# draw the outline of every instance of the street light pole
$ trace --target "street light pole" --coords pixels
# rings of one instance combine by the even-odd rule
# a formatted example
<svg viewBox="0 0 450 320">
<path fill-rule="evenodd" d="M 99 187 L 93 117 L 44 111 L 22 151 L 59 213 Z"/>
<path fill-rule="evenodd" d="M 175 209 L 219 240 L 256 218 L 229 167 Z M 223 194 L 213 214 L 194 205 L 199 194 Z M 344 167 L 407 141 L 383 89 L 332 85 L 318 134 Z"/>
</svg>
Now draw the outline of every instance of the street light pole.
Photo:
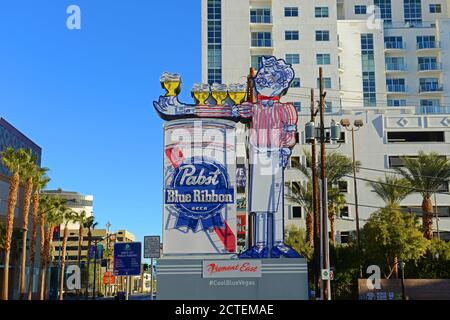
<svg viewBox="0 0 450 320">
<path fill-rule="evenodd" d="M 404 281 L 405 280 L 404 275 L 405 262 L 401 261 L 400 263 L 400 267 L 402 272 L 402 278 L 401 282 L 402 288 L 402 299 L 405 300 L 406 300 L 405 288 Z"/>
</svg>

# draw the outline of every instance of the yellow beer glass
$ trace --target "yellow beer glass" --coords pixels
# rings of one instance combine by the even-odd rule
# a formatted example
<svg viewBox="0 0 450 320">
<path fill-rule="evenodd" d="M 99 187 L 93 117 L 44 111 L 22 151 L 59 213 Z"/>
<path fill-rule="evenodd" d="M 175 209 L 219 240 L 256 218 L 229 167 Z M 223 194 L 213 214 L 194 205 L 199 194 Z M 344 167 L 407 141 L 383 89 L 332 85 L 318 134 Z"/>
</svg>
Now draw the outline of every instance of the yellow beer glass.
<svg viewBox="0 0 450 320">
<path fill-rule="evenodd" d="M 166 72 L 164 72 L 160 79 L 161 85 L 166 91 L 166 95 L 164 96 L 177 96 L 180 92 L 180 90 L 181 78 L 179 74 L 173 74 Z"/>
<path fill-rule="evenodd" d="M 219 106 L 221 106 L 228 95 L 228 89 L 227 85 L 223 84 L 216 84 L 216 83 L 212 85 L 211 89 L 212 93 L 212 97 L 216 100 L 216 104 Z"/>
<path fill-rule="evenodd" d="M 229 95 L 233 102 L 237 105 L 241 104 L 245 99 L 247 91 L 246 89 L 246 85 L 242 84 L 231 84 L 228 89 Z"/>
<path fill-rule="evenodd" d="M 194 85 L 191 92 L 193 97 L 195 100 L 196 104 L 200 105 L 204 105 L 206 104 L 206 100 L 209 98 L 210 94 L 210 88 L 208 84 L 194 84 Z"/>
</svg>

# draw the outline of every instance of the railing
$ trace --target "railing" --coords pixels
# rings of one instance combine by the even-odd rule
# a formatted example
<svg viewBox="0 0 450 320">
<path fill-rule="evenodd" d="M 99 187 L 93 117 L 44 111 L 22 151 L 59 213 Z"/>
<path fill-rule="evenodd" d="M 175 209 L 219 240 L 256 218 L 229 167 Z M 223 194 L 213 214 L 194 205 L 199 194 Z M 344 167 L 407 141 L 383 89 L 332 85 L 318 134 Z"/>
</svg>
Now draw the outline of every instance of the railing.
<svg viewBox="0 0 450 320">
<path fill-rule="evenodd" d="M 433 62 L 430 62 L 426 63 L 420 63 L 418 67 L 418 71 L 437 71 L 442 70 L 442 63 Z"/>
<path fill-rule="evenodd" d="M 419 114 L 450 114 L 450 107 L 448 106 L 444 106 L 436 105 L 434 106 L 421 106 L 416 108 L 416 113 Z"/>
<path fill-rule="evenodd" d="M 407 90 L 407 86 L 405 85 L 387 85 L 387 92 L 406 92 Z"/>
<path fill-rule="evenodd" d="M 389 41 L 385 42 L 385 49 L 395 49 L 404 50 L 406 47 L 405 42 L 399 41 Z"/>
<path fill-rule="evenodd" d="M 406 64 L 402 63 L 387 63 L 386 66 L 386 70 L 391 71 L 407 71 L 408 69 Z"/>
<path fill-rule="evenodd" d="M 435 83 L 431 84 L 423 84 L 419 86 L 419 93 L 426 92 L 442 92 L 443 90 L 443 86 L 439 84 L 434 84 Z"/>
<path fill-rule="evenodd" d="M 436 49 L 440 48 L 440 43 L 437 41 L 422 41 L 417 43 L 417 50 L 432 49 Z"/>
<path fill-rule="evenodd" d="M 250 23 L 265 24 L 270 24 L 272 23 L 272 19 L 271 16 L 258 15 L 256 16 L 251 16 L 250 19 Z"/>
<path fill-rule="evenodd" d="M 272 40 L 267 40 L 268 39 L 264 40 L 252 40 L 251 44 L 253 48 L 254 47 L 272 47 Z"/>
</svg>

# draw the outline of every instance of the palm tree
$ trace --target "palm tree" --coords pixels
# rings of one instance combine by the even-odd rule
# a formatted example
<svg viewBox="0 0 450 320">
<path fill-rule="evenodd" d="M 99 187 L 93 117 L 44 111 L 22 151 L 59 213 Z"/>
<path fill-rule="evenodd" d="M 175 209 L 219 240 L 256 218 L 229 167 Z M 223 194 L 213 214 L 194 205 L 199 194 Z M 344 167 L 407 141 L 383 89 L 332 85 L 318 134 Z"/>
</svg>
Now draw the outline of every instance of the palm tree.
<svg viewBox="0 0 450 320">
<path fill-rule="evenodd" d="M 87 298 L 89 294 L 89 275 L 90 261 L 90 257 L 89 252 L 92 242 L 92 230 L 96 227 L 98 223 L 94 221 L 95 217 L 91 216 L 89 217 L 88 217 L 84 226 L 84 227 L 88 229 L 88 247 L 87 266 L 87 279 L 86 294 L 85 292 L 86 298 Z"/>
<path fill-rule="evenodd" d="M 373 190 L 378 197 L 384 201 L 387 209 L 395 210 L 399 210 L 401 201 L 405 199 L 412 191 L 410 188 L 411 186 L 408 180 L 390 175 L 385 175 L 384 180 L 379 178 L 374 182 L 368 182 L 368 184 Z M 398 278 L 398 257 L 394 255 L 393 267 L 392 271 L 394 278 Z"/>
<path fill-rule="evenodd" d="M 32 299 L 32 294 L 34 271 L 35 253 L 36 243 L 37 223 L 40 204 L 40 191 L 47 185 L 50 180 L 46 175 L 46 172 L 49 170 L 46 168 L 39 168 L 35 173 L 33 180 L 34 190 L 32 202 L 32 228 L 30 238 L 30 253 L 29 262 L 30 272 L 28 284 L 27 297 L 28 301 Z M 43 242 L 43 236 L 40 241 Z"/>
<path fill-rule="evenodd" d="M 60 276 L 60 283 L 59 281 L 60 286 L 59 291 L 59 300 L 63 300 L 64 286 L 64 280 L 65 268 L 66 256 L 67 238 L 68 240 L 69 231 L 68 224 L 72 222 L 76 222 L 76 213 L 72 210 L 67 208 L 62 212 L 62 216 L 64 221 L 64 233 L 62 245 L 62 254 L 60 258 L 60 265 L 61 265 L 59 278 Z"/>
<path fill-rule="evenodd" d="M 286 197 L 292 202 L 297 204 L 304 208 L 307 212 L 306 217 L 306 240 L 309 246 L 313 247 L 314 243 L 313 242 L 314 235 L 313 222 L 313 214 L 312 191 L 312 185 L 309 180 L 306 185 L 298 184 L 293 185 L 290 191 Z"/>
<path fill-rule="evenodd" d="M 396 171 L 402 175 L 410 184 L 416 188 L 423 198 L 422 203 L 422 221 L 424 232 L 424 237 L 430 240 L 433 238 L 433 206 L 431 198 L 432 194 L 437 192 L 444 183 L 447 183 L 450 178 L 450 161 L 444 156 L 440 156 L 436 153 L 425 154 L 424 152 L 420 152 L 417 158 L 403 157 L 401 159 L 405 168 L 396 168 Z"/>
<path fill-rule="evenodd" d="M 28 155 L 22 148 L 16 151 L 12 148 L 8 148 L 1 153 L 1 159 L 6 168 L 11 172 L 6 219 L 6 237 L 3 268 L 3 275 L 2 300 L 8 300 L 9 294 L 9 272 L 12 236 L 13 232 L 14 214 L 17 202 L 17 198 L 20 181 L 20 173 L 23 167 L 27 163 Z"/>
<path fill-rule="evenodd" d="M 36 172 L 37 168 L 37 158 L 32 155 L 32 149 L 25 151 L 25 155 L 24 164 L 21 171 L 20 175 L 21 181 L 25 186 L 23 200 L 23 210 L 22 217 L 23 215 L 22 228 L 22 245 L 21 262 L 20 285 L 19 289 L 20 295 L 20 299 L 24 299 L 25 295 L 26 264 L 27 243 L 28 229 L 28 220 L 30 208 L 33 189 L 33 178 Z"/>
<path fill-rule="evenodd" d="M 84 239 L 83 238 L 84 227 L 88 219 L 86 211 L 82 211 L 76 214 L 76 221 L 79 225 L 79 229 L 78 246 L 78 265 L 81 269 L 81 254 L 82 244 Z"/>
<path fill-rule="evenodd" d="M 332 152 L 327 155 L 326 167 L 325 168 L 328 186 L 328 207 L 329 211 L 328 214 L 330 221 L 330 226 L 332 233 L 331 241 L 335 243 L 335 236 L 334 232 L 335 228 L 335 216 L 336 214 L 345 202 L 345 197 L 336 186 L 338 185 L 339 181 L 349 175 L 353 172 L 353 164 L 351 158 L 335 152 Z M 312 164 L 312 155 L 308 150 L 303 149 L 306 159 L 306 165 L 301 163 L 298 168 L 308 179 L 310 182 L 312 179 L 312 172 L 311 168 Z M 307 219 L 307 230 L 313 230 L 313 219 Z M 321 177 L 321 169 L 319 166 L 316 173 Z M 357 169 L 361 164 L 357 160 L 356 165 Z M 312 208 L 309 208 L 310 212 L 312 212 Z M 312 203 L 312 199 L 308 201 Z"/>
</svg>

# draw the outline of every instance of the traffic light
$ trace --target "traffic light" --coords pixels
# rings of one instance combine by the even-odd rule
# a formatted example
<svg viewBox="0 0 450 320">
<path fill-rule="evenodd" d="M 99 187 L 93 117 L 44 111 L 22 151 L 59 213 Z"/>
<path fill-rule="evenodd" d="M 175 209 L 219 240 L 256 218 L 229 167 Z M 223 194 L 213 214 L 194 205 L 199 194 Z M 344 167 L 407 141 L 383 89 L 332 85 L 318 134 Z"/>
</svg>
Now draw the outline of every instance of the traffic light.
<svg viewBox="0 0 450 320">
<path fill-rule="evenodd" d="M 145 263 L 144 265 L 143 263 L 143 269 L 145 272 L 149 271 L 149 264 Z"/>
</svg>

